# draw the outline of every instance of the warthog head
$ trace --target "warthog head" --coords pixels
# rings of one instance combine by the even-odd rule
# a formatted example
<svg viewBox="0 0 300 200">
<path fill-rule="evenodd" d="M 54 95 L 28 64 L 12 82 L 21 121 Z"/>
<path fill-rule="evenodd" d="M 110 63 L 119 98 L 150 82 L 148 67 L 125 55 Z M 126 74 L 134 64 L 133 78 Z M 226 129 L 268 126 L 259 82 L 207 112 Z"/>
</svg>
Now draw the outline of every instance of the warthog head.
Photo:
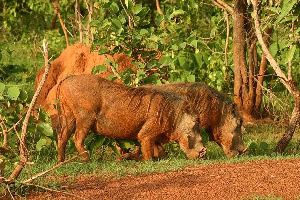
<svg viewBox="0 0 300 200">
<path fill-rule="evenodd" d="M 203 158 L 206 154 L 206 149 L 203 144 L 202 142 L 202 138 L 200 132 L 198 120 L 200 119 L 194 117 L 191 115 L 184 113 L 186 114 L 183 114 L 182 118 L 176 129 L 176 132 L 180 135 L 179 144 L 181 149 L 182 149 L 189 159 Z"/>
<path fill-rule="evenodd" d="M 235 111 L 235 107 L 236 106 L 232 105 L 232 110 L 226 114 L 223 115 L 223 121 L 219 131 L 217 131 L 221 134 L 215 135 L 216 142 L 223 148 L 223 149 L 227 157 L 230 158 L 235 156 L 244 154 L 246 151 L 246 149 L 242 140 L 242 135 L 241 131 L 242 121 L 241 117 L 233 111 Z"/>
</svg>

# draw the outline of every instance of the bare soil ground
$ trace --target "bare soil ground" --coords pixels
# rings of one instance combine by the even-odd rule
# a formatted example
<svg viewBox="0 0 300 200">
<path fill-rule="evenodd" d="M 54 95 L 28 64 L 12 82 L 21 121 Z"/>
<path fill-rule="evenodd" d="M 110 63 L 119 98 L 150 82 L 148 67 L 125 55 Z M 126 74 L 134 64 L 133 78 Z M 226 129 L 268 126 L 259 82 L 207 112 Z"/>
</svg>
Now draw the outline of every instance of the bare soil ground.
<svg viewBox="0 0 300 200">
<path fill-rule="evenodd" d="M 109 179 L 103 177 L 91 176 L 78 176 L 74 182 L 70 183 L 64 182 L 65 191 L 76 196 L 72 196 L 55 192 L 33 193 L 26 197 L 33 200 L 42 199 L 122 199 L 192 199 L 233 199 L 251 199 L 260 197 L 269 198 L 296 199 L 300 199 L 300 159 L 281 159 L 279 160 L 266 160 L 237 163 L 218 163 L 206 165 L 202 163 L 195 167 L 191 167 L 176 171 L 139 176 L 135 176 L 129 175 L 125 177 Z"/>
</svg>

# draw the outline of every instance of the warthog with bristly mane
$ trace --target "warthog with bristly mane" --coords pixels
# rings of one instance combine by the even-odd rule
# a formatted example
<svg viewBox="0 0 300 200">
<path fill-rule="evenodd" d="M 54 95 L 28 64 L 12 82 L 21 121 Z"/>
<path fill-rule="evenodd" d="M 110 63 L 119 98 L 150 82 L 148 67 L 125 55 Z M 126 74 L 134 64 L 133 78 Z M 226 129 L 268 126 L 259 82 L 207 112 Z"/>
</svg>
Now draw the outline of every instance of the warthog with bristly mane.
<svg viewBox="0 0 300 200">
<path fill-rule="evenodd" d="M 226 95 L 207 85 L 203 83 L 170 83 L 172 84 L 156 85 L 151 85 L 143 86 L 143 88 L 150 88 L 154 89 L 158 91 L 164 91 L 179 95 L 186 99 L 190 104 L 191 108 L 199 118 L 199 126 L 205 129 L 208 134 L 211 141 L 214 141 L 221 146 L 225 153 L 228 158 L 232 157 L 236 155 L 244 153 L 246 149 L 243 143 L 241 130 L 242 120 L 236 106 L 230 98 Z"/>
<path fill-rule="evenodd" d="M 73 137 L 77 150 L 82 156 L 83 160 L 89 161 L 89 157 L 84 147 L 84 140 L 87 136 L 90 130 L 115 139 L 127 139 L 138 140 L 141 144 L 144 160 L 148 160 L 152 158 L 154 153 L 155 143 L 164 143 L 172 141 L 178 142 L 181 148 L 190 159 L 203 157 L 206 153 L 206 149 L 203 145 L 201 136 L 199 132 L 198 121 L 190 110 L 187 102 L 181 97 L 164 92 L 154 90 L 150 88 L 130 88 L 120 84 L 112 82 L 94 75 L 74 75 L 62 80 L 57 90 L 57 95 L 60 109 L 57 115 L 51 116 L 53 127 L 59 130 L 58 137 L 58 161 L 63 161 L 65 158 L 65 150 L 66 144 L 74 129 L 76 129 Z"/>
</svg>

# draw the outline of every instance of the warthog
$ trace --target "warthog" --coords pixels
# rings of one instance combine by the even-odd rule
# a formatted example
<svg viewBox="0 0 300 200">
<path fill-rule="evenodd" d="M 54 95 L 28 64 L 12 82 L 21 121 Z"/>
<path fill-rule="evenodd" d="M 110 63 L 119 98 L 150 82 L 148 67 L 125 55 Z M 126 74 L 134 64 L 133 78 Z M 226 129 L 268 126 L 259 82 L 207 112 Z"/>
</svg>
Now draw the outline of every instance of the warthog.
<svg viewBox="0 0 300 200">
<path fill-rule="evenodd" d="M 156 85 L 152 85 L 142 86 L 145 88 L 150 88 L 154 89 L 158 91 L 166 91 L 183 97 L 189 102 L 191 107 L 199 119 L 199 126 L 205 129 L 209 136 L 210 140 L 215 142 L 220 145 L 228 158 L 232 157 L 236 155 L 244 153 L 246 149 L 243 143 L 241 130 L 242 120 L 237 110 L 237 108 L 231 99 L 224 94 L 205 84 L 201 83 L 170 83 L 172 84 Z"/>
<path fill-rule="evenodd" d="M 52 125 L 61 131 L 58 134 L 58 161 L 63 161 L 65 158 L 65 151 L 66 143 L 75 128 L 75 133 L 73 138 L 78 151 L 82 156 L 83 160 L 89 161 L 89 157 L 84 147 L 83 143 L 90 130 L 115 139 L 127 139 L 138 140 L 141 144 L 144 161 L 152 158 L 154 153 L 155 143 L 164 143 L 172 141 L 178 142 L 180 147 L 190 159 L 203 157 L 206 153 L 206 149 L 203 145 L 198 125 L 197 118 L 191 113 L 187 102 L 179 96 L 154 90 L 150 88 L 130 88 L 120 84 L 112 82 L 94 75 L 89 75 L 88 74 L 71 76 L 63 80 L 59 85 L 57 93 L 60 108 L 58 116 L 52 116 Z"/>
</svg>

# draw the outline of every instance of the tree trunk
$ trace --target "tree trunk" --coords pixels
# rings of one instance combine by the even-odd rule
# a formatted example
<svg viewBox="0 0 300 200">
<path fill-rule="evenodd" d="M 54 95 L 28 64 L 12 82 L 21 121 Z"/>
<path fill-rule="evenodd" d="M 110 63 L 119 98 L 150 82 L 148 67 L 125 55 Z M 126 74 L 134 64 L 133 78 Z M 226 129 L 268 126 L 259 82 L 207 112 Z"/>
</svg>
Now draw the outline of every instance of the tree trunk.
<svg viewBox="0 0 300 200">
<path fill-rule="evenodd" d="M 258 4 L 257 0 L 251 0 L 251 1 L 253 5 L 253 15 L 255 27 L 256 34 L 259 42 L 265 55 L 275 72 L 278 77 L 282 77 L 278 80 L 280 80 L 293 97 L 295 101 L 295 105 L 288 125 L 282 138 L 277 145 L 275 149 L 275 152 L 279 153 L 283 153 L 293 136 L 295 130 L 300 120 L 300 91 L 297 86 L 297 82 L 293 81 L 291 75 L 288 79 L 281 69 L 280 67 L 269 51 L 268 48 L 263 39 L 262 34 L 260 30 L 260 27 L 258 15 Z M 289 63 L 289 70 L 290 72 L 292 67 Z"/>
<path fill-rule="evenodd" d="M 275 152 L 282 154 L 288 145 L 293 136 L 294 133 L 296 128 L 299 123 L 300 113 L 300 95 L 298 91 L 298 97 L 295 101 L 295 105 L 293 110 L 291 118 L 290 118 L 288 126 L 287 126 L 284 134 L 280 141 L 278 143 L 275 149 Z"/>
<path fill-rule="evenodd" d="M 249 103 L 250 103 L 248 87 L 247 69 L 246 56 L 246 39 L 245 24 L 246 4 L 245 0 L 234 0 L 233 27 L 233 44 L 234 66 L 235 67 L 234 74 L 234 101 L 237 105 L 239 109 L 243 112 L 243 116 L 248 115 L 252 112 L 249 109 Z"/>
<path fill-rule="evenodd" d="M 246 0 L 234 0 L 233 21 L 233 48 L 234 70 L 234 101 L 237 105 L 239 109 L 242 113 L 243 117 L 246 121 L 251 121 L 260 118 L 260 112 L 262 94 L 261 87 L 263 81 L 263 75 L 265 74 L 267 62 L 263 56 L 261 62 L 260 69 L 258 69 L 258 57 L 256 43 L 257 45 L 257 39 L 254 31 L 252 22 L 249 20 L 249 16 L 247 14 L 247 9 L 248 5 Z M 257 76 L 259 72 L 262 76 L 259 79 L 261 84 L 257 83 Z M 247 55 L 248 57 L 248 64 L 247 61 Z"/>
</svg>

